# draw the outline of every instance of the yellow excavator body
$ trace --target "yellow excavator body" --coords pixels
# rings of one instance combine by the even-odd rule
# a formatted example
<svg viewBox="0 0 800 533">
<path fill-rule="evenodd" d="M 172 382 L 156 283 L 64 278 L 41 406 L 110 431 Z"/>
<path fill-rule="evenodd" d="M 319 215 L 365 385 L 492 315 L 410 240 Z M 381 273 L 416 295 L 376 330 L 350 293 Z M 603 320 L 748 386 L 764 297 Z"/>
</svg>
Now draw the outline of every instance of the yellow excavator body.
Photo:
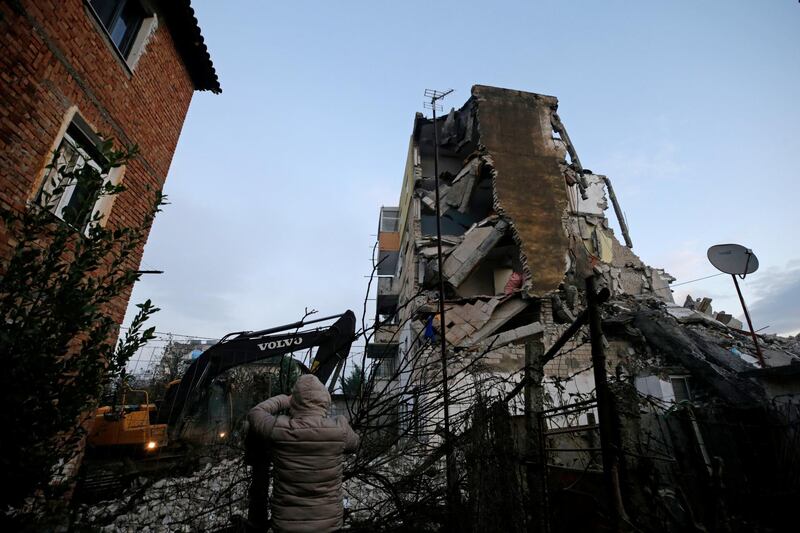
<svg viewBox="0 0 800 533">
<path fill-rule="evenodd" d="M 149 403 L 148 392 L 139 390 L 126 390 L 122 405 L 100 407 L 95 411 L 93 423 L 88 436 L 88 444 L 96 448 L 121 447 L 139 447 L 146 452 L 154 452 L 167 444 L 167 424 L 151 424 L 151 412 L 156 412 L 156 405 Z M 144 393 L 145 403 L 137 404 L 125 404 L 125 397 L 131 392 Z"/>
</svg>

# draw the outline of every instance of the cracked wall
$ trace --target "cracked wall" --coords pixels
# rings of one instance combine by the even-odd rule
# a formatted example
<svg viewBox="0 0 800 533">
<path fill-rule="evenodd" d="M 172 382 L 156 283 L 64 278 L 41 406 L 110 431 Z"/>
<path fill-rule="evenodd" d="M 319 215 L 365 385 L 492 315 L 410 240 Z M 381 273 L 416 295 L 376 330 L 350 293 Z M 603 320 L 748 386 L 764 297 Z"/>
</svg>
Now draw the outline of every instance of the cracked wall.
<svg viewBox="0 0 800 533">
<path fill-rule="evenodd" d="M 564 181 L 559 165 L 561 155 L 552 140 L 551 109 L 557 105 L 557 100 L 553 97 L 476 85 L 472 90 L 476 105 L 478 127 L 484 160 L 491 165 L 495 198 L 494 205 L 496 211 L 510 220 L 515 238 L 520 247 L 523 264 L 531 279 L 528 291 L 531 296 L 543 296 L 557 289 L 563 279 L 567 266 L 567 252 L 569 243 L 562 223 L 567 214 L 568 203 Z"/>
</svg>

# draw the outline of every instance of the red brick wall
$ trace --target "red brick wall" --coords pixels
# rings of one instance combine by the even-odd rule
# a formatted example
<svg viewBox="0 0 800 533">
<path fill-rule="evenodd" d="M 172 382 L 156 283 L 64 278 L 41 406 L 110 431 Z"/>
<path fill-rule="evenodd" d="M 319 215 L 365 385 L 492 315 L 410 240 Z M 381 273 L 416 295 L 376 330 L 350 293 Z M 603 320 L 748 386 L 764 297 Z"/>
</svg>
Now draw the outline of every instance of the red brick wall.
<svg viewBox="0 0 800 533">
<path fill-rule="evenodd" d="M 0 4 L 0 204 L 7 208 L 24 209 L 27 201 L 37 193 L 41 176 L 70 106 L 76 106 L 82 117 L 100 134 L 140 146 L 141 155 L 127 166 L 123 181 L 128 190 L 116 198 L 109 220 L 110 226 L 139 224 L 151 203 L 152 192 L 163 186 L 193 93 L 193 85 L 162 18 L 131 74 L 110 47 L 107 37 L 101 32 L 83 0 L 11 0 Z M 10 249 L 8 233 L 0 226 L 0 261 L 8 260 Z M 115 318 L 121 323 L 130 293 L 122 295 L 112 306 Z M 142 252 L 140 248 L 130 259 L 138 267 Z"/>
</svg>

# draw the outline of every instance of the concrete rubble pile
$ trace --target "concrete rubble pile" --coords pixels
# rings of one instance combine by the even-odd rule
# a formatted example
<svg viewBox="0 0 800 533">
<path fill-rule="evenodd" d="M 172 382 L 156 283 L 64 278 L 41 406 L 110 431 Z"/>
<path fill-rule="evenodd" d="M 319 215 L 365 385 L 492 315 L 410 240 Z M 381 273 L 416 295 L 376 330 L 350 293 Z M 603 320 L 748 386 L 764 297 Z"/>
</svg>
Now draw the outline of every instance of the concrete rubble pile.
<svg viewBox="0 0 800 533">
<path fill-rule="evenodd" d="M 137 531 L 141 532 L 194 531 L 212 531 L 229 525 L 235 516 L 247 516 L 247 490 L 249 483 L 249 469 L 241 459 L 224 459 L 214 464 L 208 463 L 200 470 L 187 477 L 165 478 L 152 482 L 142 478 L 119 499 L 101 502 L 91 506 L 82 506 L 78 513 L 75 526 L 108 532 Z"/>
<path fill-rule="evenodd" d="M 773 335 L 758 335 L 759 347 L 764 359 L 764 366 L 760 365 L 751 333 L 729 324 L 725 324 L 704 313 L 653 299 L 619 296 L 607 305 L 608 315 L 603 322 L 604 331 L 613 348 L 611 352 L 617 363 L 623 364 L 626 372 L 637 379 L 637 387 L 642 394 L 653 392 L 643 383 L 649 369 L 664 379 L 671 375 L 683 375 L 689 377 L 695 387 L 715 390 L 708 397 L 721 396 L 732 404 L 743 403 L 795 402 L 799 401 L 796 375 L 800 377 L 800 336 L 784 337 Z M 775 383 L 785 376 L 792 390 L 778 390 Z M 692 394 L 690 399 L 696 401 L 705 395 Z"/>
<path fill-rule="evenodd" d="M 360 469 L 368 474 L 364 476 L 345 480 L 343 484 L 343 493 L 349 521 L 362 525 L 376 522 L 388 527 L 393 521 L 403 517 L 397 514 L 403 512 L 396 506 L 399 493 L 397 487 L 408 482 L 409 476 L 414 476 L 417 471 L 418 460 L 398 455 L 388 460 L 384 458 L 375 460 L 372 464 Z M 419 485 L 416 489 L 424 494 L 427 488 L 429 494 L 443 491 L 445 481 L 442 472 L 429 472 L 424 476 L 415 476 L 415 480 Z"/>
</svg>

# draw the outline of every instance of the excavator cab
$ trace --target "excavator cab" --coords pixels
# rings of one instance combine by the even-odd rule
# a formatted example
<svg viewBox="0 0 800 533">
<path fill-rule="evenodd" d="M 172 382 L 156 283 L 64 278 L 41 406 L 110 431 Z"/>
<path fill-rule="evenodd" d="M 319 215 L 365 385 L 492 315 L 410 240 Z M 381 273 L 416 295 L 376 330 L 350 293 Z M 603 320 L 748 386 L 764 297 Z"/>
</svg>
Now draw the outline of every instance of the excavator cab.
<svg viewBox="0 0 800 533">
<path fill-rule="evenodd" d="M 151 421 L 156 410 L 156 406 L 150 403 L 149 393 L 144 390 L 132 389 L 125 386 L 120 404 L 100 407 L 95 411 L 94 418 L 88 437 L 88 444 L 92 447 L 98 449 L 103 448 L 126 449 L 142 453 L 151 453 L 167 444 L 167 428 L 165 424 L 158 424 Z"/>
</svg>

